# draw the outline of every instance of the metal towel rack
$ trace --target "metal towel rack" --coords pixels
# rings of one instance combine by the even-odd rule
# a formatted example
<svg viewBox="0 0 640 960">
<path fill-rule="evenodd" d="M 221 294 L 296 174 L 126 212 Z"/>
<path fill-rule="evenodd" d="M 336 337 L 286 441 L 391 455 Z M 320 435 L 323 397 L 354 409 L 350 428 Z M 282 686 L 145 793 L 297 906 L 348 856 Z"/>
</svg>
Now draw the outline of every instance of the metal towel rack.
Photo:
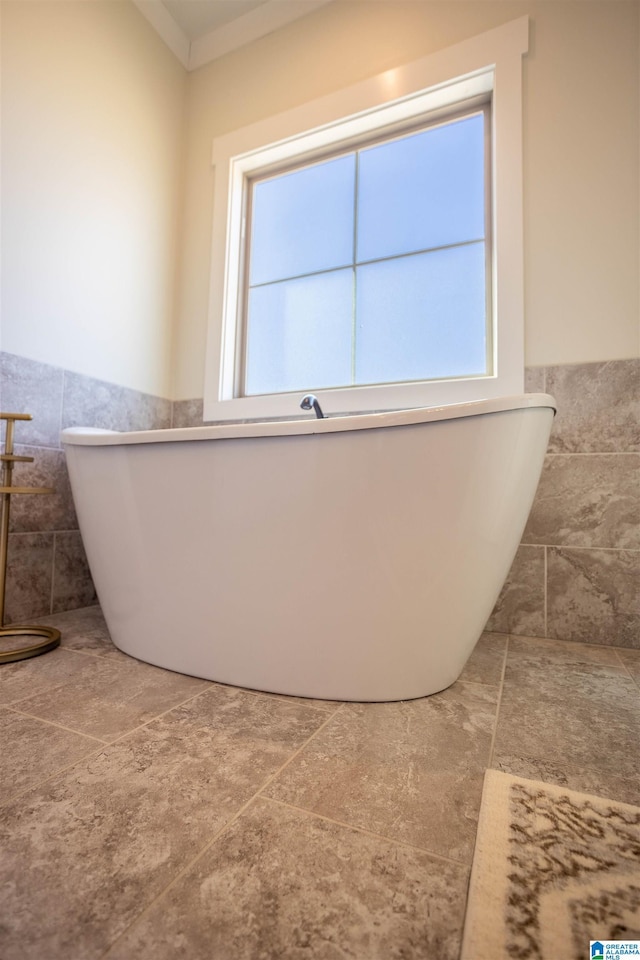
<svg viewBox="0 0 640 960">
<path fill-rule="evenodd" d="M 2 502 L 0 525 L 0 639 L 7 637 L 32 636 L 45 638 L 38 643 L 11 650 L 0 650 L 0 663 L 12 662 L 33 657 L 53 649 L 59 645 L 61 637 L 60 631 L 54 628 L 38 625 L 14 625 L 4 628 L 4 615 L 9 527 L 10 499 L 13 494 L 41 495 L 54 493 L 54 488 L 14 486 L 12 482 L 14 464 L 18 462 L 33 462 L 34 457 L 14 455 L 14 429 L 16 420 L 28 421 L 32 419 L 31 414 L 11 413 L 0 413 L 0 420 L 6 421 L 6 435 L 4 452 L 0 457 L 2 468 L 0 491 Z"/>
</svg>

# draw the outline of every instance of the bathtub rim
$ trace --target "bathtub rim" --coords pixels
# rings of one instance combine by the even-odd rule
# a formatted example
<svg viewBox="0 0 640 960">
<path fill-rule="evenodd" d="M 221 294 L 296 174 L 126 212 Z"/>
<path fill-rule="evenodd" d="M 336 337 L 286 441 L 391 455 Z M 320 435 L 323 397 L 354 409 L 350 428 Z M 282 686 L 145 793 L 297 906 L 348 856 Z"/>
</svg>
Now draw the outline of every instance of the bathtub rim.
<svg viewBox="0 0 640 960">
<path fill-rule="evenodd" d="M 422 407 L 397 410 L 328 416 L 323 419 L 313 417 L 211 424 L 191 427 L 177 427 L 136 431 L 118 431 L 93 427 L 76 426 L 65 428 L 60 435 L 63 444 L 78 446 L 113 446 L 135 444 L 269 437 L 336 433 L 451 420 L 529 408 L 551 408 L 555 416 L 557 408 L 555 399 L 547 393 L 527 393 L 491 399 L 477 400 L 432 407 Z"/>
</svg>

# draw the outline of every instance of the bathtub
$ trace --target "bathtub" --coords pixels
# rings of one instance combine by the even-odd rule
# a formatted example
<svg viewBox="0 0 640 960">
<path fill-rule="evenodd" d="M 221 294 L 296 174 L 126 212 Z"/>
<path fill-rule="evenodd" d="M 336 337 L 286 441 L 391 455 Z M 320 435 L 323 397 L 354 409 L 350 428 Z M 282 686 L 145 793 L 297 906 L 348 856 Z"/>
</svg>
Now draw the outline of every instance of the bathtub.
<svg viewBox="0 0 640 960">
<path fill-rule="evenodd" d="M 542 393 L 447 406 L 351 416 L 124 433 L 82 428 L 67 429 L 62 434 L 80 528 L 98 595 L 114 644 L 129 655 L 170 670 L 263 691 L 331 700 L 386 701 L 423 697 L 448 687 L 460 674 L 488 619 L 513 560 L 536 491 L 554 413 L 554 399 Z"/>
</svg>

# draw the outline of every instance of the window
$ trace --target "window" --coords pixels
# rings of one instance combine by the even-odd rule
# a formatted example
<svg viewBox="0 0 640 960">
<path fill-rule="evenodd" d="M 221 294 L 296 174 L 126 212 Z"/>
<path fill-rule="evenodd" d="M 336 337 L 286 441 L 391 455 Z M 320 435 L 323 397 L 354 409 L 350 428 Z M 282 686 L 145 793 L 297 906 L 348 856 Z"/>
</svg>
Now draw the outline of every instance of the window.
<svg viewBox="0 0 640 960">
<path fill-rule="evenodd" d="M 485 110 L 393 137 L 279 174 L 248 180 L 248 228 L 244 276 L 242 376 L 239 389 L 244 396 L 466 376 L 483 376 L 490 372 L 490 326 L 487 322 L 488 205 L 485 156 Z"/>
<path fill-rule="evenodd" d="M 527 22 L 526 17 L 468 42 L 263 124 L 228 135 L 215 143 L 216 186 L 211 305 L 205 396 L 206 420 L 299 415 L 298 398 L 308 390 L 318 394 L 327 413 L 438 404 L 522 391 L 523 367 L 520 74 L 522 53 L 526 50 Z"/>
</svg>

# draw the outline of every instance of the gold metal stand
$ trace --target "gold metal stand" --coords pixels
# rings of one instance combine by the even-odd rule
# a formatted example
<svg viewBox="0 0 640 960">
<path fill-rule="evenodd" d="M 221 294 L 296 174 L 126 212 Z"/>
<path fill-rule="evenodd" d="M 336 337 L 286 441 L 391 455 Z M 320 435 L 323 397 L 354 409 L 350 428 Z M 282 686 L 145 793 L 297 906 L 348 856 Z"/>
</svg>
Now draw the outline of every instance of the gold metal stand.
<svg viewBox="0 0 640 960">
<path fill-rule="evenodd" d="M 12 662 L 33 657 L 53 649 L 59 645 L 61 634 L 57 629 L 38 625 L 20 625 L 4 628 L 4 610 L 6 581 L 10 502 L 11 494 L 26 494 L 37 495 L 54 493 L 53 488 L 31 488 L 12 485 L 13 467 L 16 462 L 33 462 L 33 457 L 16 456 L 13 452 L 15 420 L 32 420 L 31 414 L 7 413 L 0 413 L 0 420 L 6 420 L 5 452 L 0 457 L 2 468 L 0 491 L 2 506 L 0 525 L 0 640 L 5 637 L 29 636 L 44 637 L 45 639 L 35 644 L 8 651 L 0 651 L 0 663 Z"/>
</svg>

